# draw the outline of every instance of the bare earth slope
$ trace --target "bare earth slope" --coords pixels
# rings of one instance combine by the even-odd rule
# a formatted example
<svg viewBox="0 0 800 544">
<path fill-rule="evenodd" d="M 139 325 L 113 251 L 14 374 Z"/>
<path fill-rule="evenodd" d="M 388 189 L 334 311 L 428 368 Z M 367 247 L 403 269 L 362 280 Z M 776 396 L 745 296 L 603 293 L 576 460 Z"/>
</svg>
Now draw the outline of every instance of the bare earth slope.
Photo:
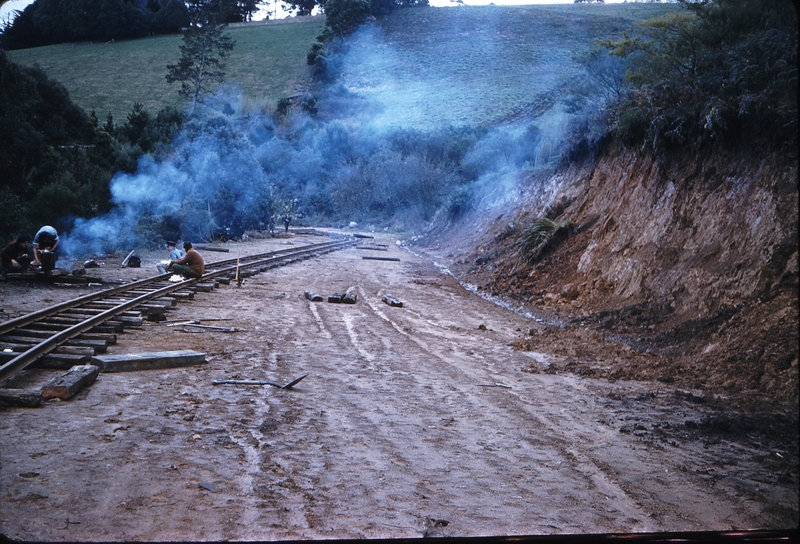
<svg viewBox="0 0 800 544">
<path fill-rule="evenodd" d="M 687 163 L 621 153 L 555 173 L 506 180 L 509 188 L 475 203 L 472 214 L 456 224 L 441 222 L 416 245 L 451 266 L 456 275 L 484 292 L 509 298 L 523 310 L 569 327 L 585 327 L 651 356 L 643 366 L 623 358 L 611 365 L 595 365 L 591 357 L 573 356 L 572 369 L 602 377 L 645 379 L 705 388 L 752 401 L 784 400 L 796 414 L 798 394 L 798 318 L 797 233 L 798 219 L 797 164 L 773 159 L 717 157 Z M 519 241 L 526 228 L 547 214 L 567 226 L 567 234 L 556 240 L 534 265 L 520 263 Z M 536 339 L 519 343 L 520 349 L 527 349 Z"/>
<path fill-rule="evenodd" d="M 240 331 L 191 333 L 147 321 L 141 330 L 122 334 L 112 353 L 192 348 L 207 353 L 208 364 L 194 368 L 106 374 L 69 402 L 49 402 L 39 409 L 4 409 L 0 414 L 0 533 L 14 539 L 59 541 L 277 539 L 450 536 L 785 528 L 795 527 L 798 512 L 796 435 L 790 422 L 732 410 L 721 395 L 657 382 L 600 379 L 558 370 L 579 352 L 606 366 L 621 357 L 639 366 L 651 357 L 584 328 L 546 325 L 507 310 L 471 293 L 428 260 L 400 250 L 389 235 L 377 236 L 399 262 L 362 260 L 367 252 L 353 248 L 248 278 L 242 287 L 222 286 L 177 307 L 168 318 L 233 318 L 224 324 Z M 22 297 L 24 287 L 0 283 L 4 319 L 75 294 L 75 288 L 33 288 Z M 295 389 L 210 384 L 215 379 L 265 379 L 285 382 L 309 373 Z M 356 305 L 311 302 L 303 297 L 305 289 L 326 295 L 347 290 L 359 294 Z M 108 265 L 101 271 L 109 280 L 151 270 L 159 256 L 151 258 L 140 272 Z M 276 239 L 230 245 L 235 252 L 281 245 Z M 31 386 L 43 377 L 32 372 L 17 379 L 17 386 Z M 402 308 L 389 307 L 380 300 L 387 293 L 405 302 Z M 535 349 L 517 350 L 518 342 L 536 337 Z"/>
</svg>

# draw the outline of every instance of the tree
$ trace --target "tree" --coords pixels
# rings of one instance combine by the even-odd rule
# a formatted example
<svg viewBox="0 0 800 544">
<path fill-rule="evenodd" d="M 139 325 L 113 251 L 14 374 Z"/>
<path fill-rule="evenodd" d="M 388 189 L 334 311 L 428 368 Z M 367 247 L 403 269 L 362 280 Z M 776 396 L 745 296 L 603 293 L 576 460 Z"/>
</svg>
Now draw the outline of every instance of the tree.
<svg viewBox="0 0 800 544">
<path fill-rule="evenodd" d="M 153 14 L 150 10 L 141 8 L 132 0 L 37 0 L 17 16 L 11 26 L 3 31 L 2 46 L 8 49 L 15 49 L 50 44 L 80 41 L 107 41 L 113 39 L 126 39 L 146 36 L 150 30 Z"/>
<path fill-rule="evenodd" d="M 281 5 L 285 10 L 294 13 L 298 16 L 305 16 L 310 15 L 315 7 L 319 6 L 324 8 L 325 2 L 324 0 L 319 1 L 315 0 L 291 0 Z"/>
<path fill-rule="evenodd" d="M 197 24 L 210 21 L 221 24 L 246 21 L 251 20 L 253 15 L 258 11 L 261 5 L 267 4 L 270 0 L 187 0 L 188 8 L 193 23 Z"/>
<path fill-rule="evenodd" d="M 187 28 L 190 24 L 190 17 L 188 9 L 182 0 L 170 0 L 154 15 L 153 26 L 153 32 L 161 34 L 165 34 L 178 32 L 182 28 Z"/>
<path fill-rule="evenodd" d="M 228 36 L 223 34 L 225 26 L 209 22 L 202 25 L 192 24 L 183 34 L 183 45 L 180 46 L 181 56 L 177 65 L 167 65 L 168 71 L 166 78 L 169 83 L 181 81 L 181 88 L 179 94 L 191 101 L 190 112 L 193 112 L 198 102 L 202 100 L 202 96 L 212 91 L 212 87 L 224 81 L 224 61 L 229 55 L 236 43 Z"/>
<path fill-rule="evenodd" d="M 0 237 L 5 238 L 27 231 L 31 232 L 45 222 L 56 224 L 60 230 L 68 225 L 68 216 L 91 216 L 108 210 L 110 199 L 108 184 L 114 170 L 110 159 L 115 151 L 112 137 L 97 125 L 96 117 L 91 117 L 71 101 L 65 87 L 47 76 L 41 68 L 20 66 L 8 60 L 4 51 L 0 50 L 0 158 L 0 204 L 6 206 L 0 217 Z"/>
<path fill-rule="evenodd" d="M 258 12 L 261 6 L 269 3 L 269 0 L 238 0 L 239 9 L 244 21 L 251 21 L 254 14 Z"/>
<path fill-rule="evenodd" d="M 362 24 L 367 21 L 370 15 L 370 4 L 369 0 L 327 0 L 325 4 L 325 10 L 326 18 L 325 25 L 335 37 L 345 37 L 351 34 Z"/>
</svg>

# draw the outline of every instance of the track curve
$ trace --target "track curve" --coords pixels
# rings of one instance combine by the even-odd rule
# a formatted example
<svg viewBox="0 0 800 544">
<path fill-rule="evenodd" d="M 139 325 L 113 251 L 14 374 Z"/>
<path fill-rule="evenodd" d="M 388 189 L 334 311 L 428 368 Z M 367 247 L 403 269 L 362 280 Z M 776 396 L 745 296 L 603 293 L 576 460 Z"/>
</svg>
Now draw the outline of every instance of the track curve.
<svg viewBox="0 0 800 544">
<path fill-rule="evenodd" d="M 88 362 L 93 355 L 104 352 L 108 345 L 116 343 L 116 334 L 125 327 L 141 325 L 144 319 L 163 320 L 163 314 L 180 300 L 193 298 L 195 290 L 212 290 L 216 282 L 225 283 L 291 263 L 355 245 L 356 238 L 340 236 L 333 240 L 321 243 L 228 259 L 208 264 L 202 278 L 171 282 L 172 273 L 147 278 L 73 299 L 0 323 L 0 382 L 7 380 L 22 370 L 40 361 L 56 364 L 80 364 Z"/>
</svg>

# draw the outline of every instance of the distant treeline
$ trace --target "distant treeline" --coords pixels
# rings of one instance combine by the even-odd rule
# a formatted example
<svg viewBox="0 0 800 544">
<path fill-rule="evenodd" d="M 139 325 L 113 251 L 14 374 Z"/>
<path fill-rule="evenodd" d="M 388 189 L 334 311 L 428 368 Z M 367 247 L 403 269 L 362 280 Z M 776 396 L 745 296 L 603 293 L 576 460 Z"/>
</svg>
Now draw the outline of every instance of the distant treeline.
<svg viewBox="0 0 800 544">
<path fill-rule="evenodd" d="M 138 38 L 156 34 L 176 33 L 187 26 L 203 12 L 207 16 L 212 15 L 217 23 L 243 22 L 250 19 L 264 0 L 190 0 L 186 2 L 178 0 L 37 0 L 18 15 L 0 36 L 0 46 L 7 50 L 21 49 L 59 43 L 112 40 Z"/>
<path fill-rule="evenodd" d="M 249 21 L 269 0 L 37 0 L 17 15 L 8 27 L 0 33 L 0 47 L 8 51 L 61 43 L 82 42 L 106 42 L 112 40 L 139 38 L 159 34 L 176 33 L 201 19 L 212 20 L 216 25 Z M 375 16 L 388 14 L 396 8 L 422 6 L 428 6 L 428 0 L 350 0 L 350 4 L 356 5 L 362 3 L 367 13 Z M 316 8 L 324 11 L 326 2 L 322 0 L 288 0 L 283 7 L 298 15 L 309 15 Z"/>
</svg>

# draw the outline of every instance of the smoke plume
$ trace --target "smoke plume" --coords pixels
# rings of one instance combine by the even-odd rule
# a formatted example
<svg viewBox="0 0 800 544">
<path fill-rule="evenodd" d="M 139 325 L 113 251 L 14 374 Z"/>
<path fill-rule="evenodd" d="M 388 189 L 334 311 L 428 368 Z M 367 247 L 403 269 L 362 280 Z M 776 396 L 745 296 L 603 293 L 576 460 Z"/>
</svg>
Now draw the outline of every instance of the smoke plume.
<svg viewBox="0 0 800 544">
<path fill-rule="evenodd" d="M 188 121 L 167 156 L 142 156 L 134 174 L 119 172 L 111 181 L 114 210 L 105 216 L 78 220 L 64 238 L 64 250 L 74 255 L 98 255 L 117 249 L 161 246 L 166 237 L 202 241 L 224 234 L 235 236 L 265 227 L 271 214 L 291 213 L 315 224 L 346 225 L 351 221 L 416 230 L 424 228 L 428 221 L 458 193 L 461 203 L 482 200 L 481 191 L 515 190 L 497 185 L 501 179 L 507 185 L 508 173 L 531 171 L 552 166 L 559 157 L 566 117 L 556 102 L 532 115 L 519 110 L 513 117 L 486 123 L 491 111 L 481 112 L 468 119 L 467 110 L 489 107 L 458 66 L 444 65 L 441 74 L 423 51 L 399 50 L 377 25 L 371 25 L 356 34 L 332 62 L 340 69 L 336 81 L 313 92 L 315 109 L 294 106 L 283 118 L 244 109 L 235 89 L 226 86 Z M 486 54 L 492 54 L 489 40 L 485 40 Z M 416 61 L 420 70 L 408 70 Z"/>
</svg>

